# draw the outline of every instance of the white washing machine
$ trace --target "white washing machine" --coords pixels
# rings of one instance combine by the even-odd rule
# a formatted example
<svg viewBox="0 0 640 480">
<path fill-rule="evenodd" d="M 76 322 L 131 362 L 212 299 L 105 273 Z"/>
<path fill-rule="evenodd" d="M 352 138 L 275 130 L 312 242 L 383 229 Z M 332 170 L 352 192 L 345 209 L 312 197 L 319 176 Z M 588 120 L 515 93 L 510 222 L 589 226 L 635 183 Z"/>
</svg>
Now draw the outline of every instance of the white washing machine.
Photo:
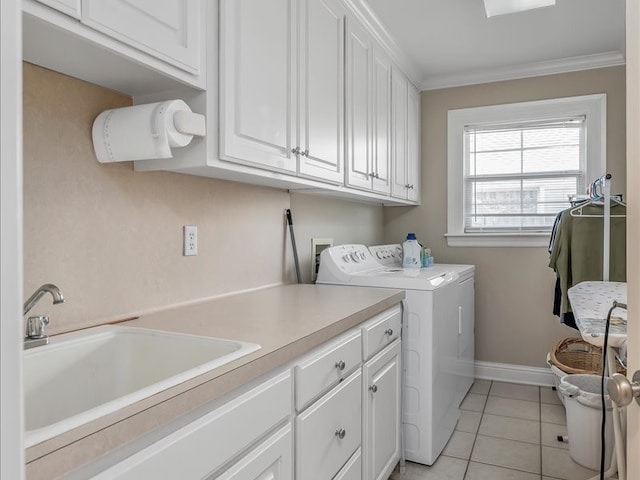
<svg viewBox="0 0 640 480">
<path fill-rule="evenodd" d="M 405 456 L 407 460 L 432 466 L 452 435 L 459 416 L 459 406 L 474 381 L 474 265 L 435 264 L 431 267 L 419 269 L 401 269 L 401 248 L 398 244 L 367 247 L 363 245 L 340 245 L 322 251 L 317 283 L 401 289 L 405 290 L 403 344 L 404 356 L 403 426 Z"/>
</svg>

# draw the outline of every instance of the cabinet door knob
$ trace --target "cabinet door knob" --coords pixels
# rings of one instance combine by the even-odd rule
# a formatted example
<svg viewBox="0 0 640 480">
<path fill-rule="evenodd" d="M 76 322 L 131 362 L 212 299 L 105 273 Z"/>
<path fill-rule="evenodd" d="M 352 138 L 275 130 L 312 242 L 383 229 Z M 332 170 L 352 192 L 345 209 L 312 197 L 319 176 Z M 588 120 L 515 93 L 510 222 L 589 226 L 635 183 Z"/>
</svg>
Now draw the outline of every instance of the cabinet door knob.
<svg viewBox="0 0 640 480">
<path fill-rule="evenodd" d="M 375 178 L 378 179 L 380 178 L 378 173 L 375 173 Z"/>
<path fill-rule="evenodd" d="M 372 172 L 368 174 L 369 177 L 374 178 L 375 178 L 375 173 Z"/>
<path fill-rule="evenodd" d="M 369 390 L 373 393 L 376 393 L 378 389 L 377 385 L 376 384 L 372 384 L 374 385 L 369 386 Z"/>
<path fill-rule="evenodd" d="M 342 371 L 345 369 L 346 365 L 346 363 L 342 360 L 339 361 L 335 363 L 335 367 L 339 370 Z"/>
<path fill-rule="evenodd" d="M 387 329 L 386 329 L 384 333 L 385 333 L 385 335 L 389 336 L 389 337 L 393 335 L 393 329 L 389 328 Z"/>
<path fill-rule="evenodd" d="M 346 430 L 342 428 L 335 430 L 335 436 L 339 438 L 340 439 L 344 439 L 346 435 Z"/>
<path fill-rule="evenodd" d="M 310 150 L 306 149 L 299 154 L 308 158 L 309 156 L 309 151 Z"/>
<path fill-rule="evenodd" d="M 296 147 L 291 149 L 291 153 L 293 153 L 295 155 L 300 155 L 302 153 L 300 149 L 300 147 Z"/>
</svg>

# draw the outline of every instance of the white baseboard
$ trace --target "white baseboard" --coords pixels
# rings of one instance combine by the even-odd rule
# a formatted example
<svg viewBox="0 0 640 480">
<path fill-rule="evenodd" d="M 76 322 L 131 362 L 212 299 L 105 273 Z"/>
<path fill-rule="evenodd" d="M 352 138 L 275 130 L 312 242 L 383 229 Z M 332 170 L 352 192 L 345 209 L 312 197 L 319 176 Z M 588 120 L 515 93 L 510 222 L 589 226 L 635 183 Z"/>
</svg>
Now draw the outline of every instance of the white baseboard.
<svg viewBox="0 0 640 480">
<path fill-rule="evenodd" d="M 493 380 L 514 383 L 526 384 L 544 386 L 555 386 L 555 378 L 553 373 L 549 367 L 545 368 L 506 364 L 489 362 L 475 361 L 475 375 L 476 379 Z"/>
</svg>

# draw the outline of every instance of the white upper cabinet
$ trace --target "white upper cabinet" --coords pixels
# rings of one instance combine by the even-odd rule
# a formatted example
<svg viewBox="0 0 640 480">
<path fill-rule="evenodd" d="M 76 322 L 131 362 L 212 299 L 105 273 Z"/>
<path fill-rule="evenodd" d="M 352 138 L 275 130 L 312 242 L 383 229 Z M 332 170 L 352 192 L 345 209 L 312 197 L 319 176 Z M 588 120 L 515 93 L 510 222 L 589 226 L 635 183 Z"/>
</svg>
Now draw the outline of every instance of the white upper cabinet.
<svg viewBox="0 0 640 480">
<path fill-rule="evenodd" d="M 372 103 L 372 168 L 372 188 L 375 192 L 389 194 L 391 186 L 390 174 L 391 160 L 391 80 L 392 64 L 387 54 L 379 46 L 374 46 L 373 52 Z"/>
<path fill-rule="evenodd" d="M 392 74 L 392 106 L 393 110 L 392 123 L 392 176 L 391 195 L 399 198 L 406 199 L 409 187 L 407 175 L 408 141 L 408 81 L 404 75 L 394 67 Z"/>
<path fill-rule="evenodd" d="M 408 144 L 407 149 L 407 184 L 409 185 L 407 195 L 407 199 L 414 202 L 420 202 L 421 167 L 420 146 L 420 93 L 409 81 L 408 88 L 408 135 L 407 140 Z"/>
<path fill-rule="evenodd" d="M 38 0 L 39 2 L 77 19 L 81 19 L 81 0 Z"/>
<path fill-rule="evenodd" d="M 346 78 L 347 164 L 347 185 L 370 190 L 387 195 L 390 190 L 389 170 L 390 164 L 391 83 L 391 60 L 375 42 L 367 31 L 354 21 L 349 21 L 347 28 Z"/>
<path fill-rule="evenodd" d="M 299 95 L 299 113 L 298 144 L 301 151 L 299 170 L 300 174 L 336 183 L 344 183 L 344 25 L 346 13 L 339 0 L 300 0 L 298 30 L 299 43 L 298 68 L 300 90 Z"/>
<path fill-rule="evenodd" d="M 296 126 L 296 77 L 292 66 L 296 64 L 294 38 L 297 0 L 221 0 L 220 22 L 220 155 L 222 159 L 261 166 L 265 168 L 295 173 L 297 167 L 297 159 L 295 154 Z"/>
<path fill-rule="evenodd" d="M 346 54 L 347 69 L 346 73 L 347 105 L 346 109 L 347 155 L 347 184 L 351 186 L 370 189 L 372 176 L 371 133 L 371 80 L 372 44 L 369 33 L 355 21 L 349 20 L 347 29 Z"/>
<path fill-rule="evenodd" d="M 418 91 L 398 69 L 394 67 L 392 73 L 392 173 L 391 196 L 416 202 L 420 199 L 420 163 L 419 152 L 420 148 L 419 129 L 420 99 Z"/>
<path fill-rule="evenodd" d="M 202 0 L 22 0 L 23 47 L 22 52 L 25 61 L 138 98 L 187 86 L 202 90 L 206 87 L 205 48 L 205 25 L 215 20 L 210 11 L 218 8 Z"/>
<path fill-rule="evenodd" d="M 200 0 L 138 0 L 82 0 L 82 22 L 90 27 L 150 54 L 182 69 L 195 74 L 200 73 Z"/>
<path fill-rule="evenodd" d="M 221 12 L 221 146 L 221 158 L 235 162 L 252 164 L 268 169 L 299 173 L 305 176 L 335 183 L 343 183 L 343 110 L 344 96 L 343 77 L 344 25 L 345 11 L 338 0 L 223 0 Z"/>
</svg>

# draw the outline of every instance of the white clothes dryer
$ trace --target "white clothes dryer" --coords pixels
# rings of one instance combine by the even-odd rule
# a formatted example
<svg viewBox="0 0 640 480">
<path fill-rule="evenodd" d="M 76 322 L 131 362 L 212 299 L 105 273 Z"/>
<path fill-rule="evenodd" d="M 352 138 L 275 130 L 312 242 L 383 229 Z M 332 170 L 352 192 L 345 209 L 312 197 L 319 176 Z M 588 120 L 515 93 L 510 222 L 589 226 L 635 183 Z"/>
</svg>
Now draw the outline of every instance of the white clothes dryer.
<svg viewBox="0 0 640 480">
<path fill-rule="evenodd" d="M 368 247 L 361 245 L 344 245 L 327 248 L 321 254 L 317 283 L 399 289 L 405 290 L 403 333 L 404 365 L 403 416 L 404 449 L 407 460 L 432 466 L 444 448 L 455 428 L 459 415 L 459 406 L 472 384 L 474 377 L 474 279 L 475 267 L 471 265 L 437 264 L 431 267 L 418 269 L 402 269 L 401 264 L 401 247 L 395 244 Z"/>
</svg>

